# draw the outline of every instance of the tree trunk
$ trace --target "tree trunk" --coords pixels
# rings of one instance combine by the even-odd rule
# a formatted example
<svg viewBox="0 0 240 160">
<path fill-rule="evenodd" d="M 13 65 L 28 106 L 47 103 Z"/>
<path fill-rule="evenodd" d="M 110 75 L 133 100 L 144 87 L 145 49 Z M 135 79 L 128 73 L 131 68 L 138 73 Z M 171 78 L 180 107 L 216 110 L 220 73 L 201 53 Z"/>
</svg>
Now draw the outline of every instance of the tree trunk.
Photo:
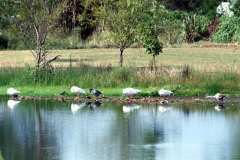
<svg viewBox="0 0 240 160">
<path fill-rule="evenodd" d="M 74 0 L 73 5 L 73 12 L 72 25 L 72 29 L 73 33 L 75 33 L 75 29 L 76 17 L 76 0 Z"/>
<path fill-rule="evenodd" d="M 34 83 L 37 83 L 38 79 L 38 67 L 36 67 L 34 73 L 35 71 L 34 76 Z"/>
<path fill-rule="evenodd" d="M 34 79 L 35 84 L 38 80 L 38 73 L 40 66 L 40 65 L 42 58 L 42 53 L 41 44 L 41 40 L 39 36 L 40 32 L 39 34 L 40 31 L 36 29 L 37 39 L 37 49 L 36 64 L 35 70 Z"/>
<path fill-rule="evenodd" d="M 120 65 L 122 68 L 123 60 L 123 54 L 124 48 L 122 47 L 120 47 Z"/>
<path fill-rule="evenodd" d="M 156 65 L 155 56 L 153 56 L 153 62 L 154 76 L 154 86 L 156 86 Z"/>
</svg>

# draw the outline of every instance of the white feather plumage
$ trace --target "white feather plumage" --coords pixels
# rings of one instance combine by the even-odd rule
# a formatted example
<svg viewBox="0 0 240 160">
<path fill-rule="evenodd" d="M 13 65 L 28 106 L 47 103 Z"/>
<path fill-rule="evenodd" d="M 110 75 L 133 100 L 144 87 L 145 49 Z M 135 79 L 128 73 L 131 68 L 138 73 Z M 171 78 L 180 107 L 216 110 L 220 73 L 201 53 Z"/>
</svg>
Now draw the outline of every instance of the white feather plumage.
<svg viewBox="0 0 240 160">
<path fill-rule="evenodd" d="M 169 95 L 173 93 L 173 92 L 169 90 L 162 89 L 161 88 L 158 92 L 160 96 L 171 96 Z"/>
<path fill-rule="evenodd" d="M 11 95 L 17 95 L 22 92 L 15 90 L 17 89 L 11 88 L 10 87 L 7 91 L 8 94 Z"/>
<path fill-rule="evenodd" d="M 122 93 L 127 96 L 135 96 L 142 91 L 140 91 L 140 90 L 132 88 L 126 88 L 122 90 Z"/>
<path fill-rule="evenodd" d="M 81 94 L 86 94 L 85 90 L 82 89 L 76 86 L 72 86 L 74 87 L 71 87 L 71 92 L 74 93 L 78 94 L 78 96 L 79 98 Z"/>
</svg>

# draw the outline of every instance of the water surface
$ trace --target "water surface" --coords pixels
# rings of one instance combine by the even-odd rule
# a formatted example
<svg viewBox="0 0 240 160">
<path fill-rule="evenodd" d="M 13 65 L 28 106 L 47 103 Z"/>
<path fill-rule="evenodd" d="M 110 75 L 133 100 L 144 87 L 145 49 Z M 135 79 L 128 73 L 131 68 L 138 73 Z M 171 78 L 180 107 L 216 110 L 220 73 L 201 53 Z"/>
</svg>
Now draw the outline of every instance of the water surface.
<svg viewBox="0 0 240 160">
<path fill-rule="evenodd" d="M 0 150 L 4 159 L 7 160 L 45 159 L 76 160 L 80 159 L 89 160 L 108 160 L 112 159 L 117 160 L 123 160 L 142 159 L 146 160 L 171 159 L 190 159 L 240 159 L 240 103 L 226 103 L 225 106 L 216 107 L 215 103 L 175 103 L 163 106 L 152 103 L 139 103 L 135 104 L 104 102 L 101 104 L 86 104 L 86 102 L 74 103 L 70 102 L 64 103 L 57 101 L 35 101 L 25 100 L 18 102 L 11 103 L 4 99 L 0 99 Z"/>
</svg>

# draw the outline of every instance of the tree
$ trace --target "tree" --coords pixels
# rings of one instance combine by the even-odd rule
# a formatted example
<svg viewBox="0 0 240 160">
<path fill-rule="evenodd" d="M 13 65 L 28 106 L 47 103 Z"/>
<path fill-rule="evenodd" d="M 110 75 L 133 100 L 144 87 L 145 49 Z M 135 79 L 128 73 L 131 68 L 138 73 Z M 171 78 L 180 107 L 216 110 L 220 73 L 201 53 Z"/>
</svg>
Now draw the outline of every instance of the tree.
<svg viewBox="0 0 240 160">
<path fill-rule="evenodd" d="M 234 4 L 233 2 L 233 7 L 230 9 L 233 11 L 235 16 L 240 17 L 240 0 L 235 0 Z"/>
<path fill-rule="evenodd" d="M 34 79 L 37 83 L 39 70 L 44 69 L 51 69 L 51 63 L 57 59 L 60 55 L 48 60 L 47 56 L 51 53 L 47 48 L 45 44 L 47 37 L 51 30 L 55 27 L 58 17 L 59 13 L 63 10 L 64 2 L 60 0 L 46 0 L 42 1 L 38 0 L 19 0 L 17 1 L 13 0 L 3 1 L 6 3 L 1 3 L 1 8 L 7 20 L 10 22 L 12 31 L 16 36 L 22 40 L 22 41 L 27 47 L 31 52 L 35 59 L 35 73 Z M 8 13 L 9 9 L 14 10 L 15 15 L 11 15 L 13 12 L 9 12 Z M 11 5 L 11 7 L 8 6 Z"/>
<path fill-rule="evenodd" d="M 120 51 L 120 60 L 119 62 L 121 67 L 123 64 L 123 51 L 134 43 L 135 37 L 135 28 L 137 24 L 137 18 L 138 14 L 133 10 L 132 9 L 135 4 L 134 1 L 123 0 L 121 1 L 116 1 L 110 0 L 104 4 L 105 14 L 106 27 L 108 32 L 107 37 L 108 40 L 117 45 Z"/>
<path fill-rule="evenodd" d="M 146 54 L 150 54 L 153 58 L 154 74 L 155 78 L 154 83 L 155 86 L 156 82 L 156 64 L 155 57 L 159 55 L 162 52 L 163 44 L 159 42 L 158 37 L 157 31 L 159 27 L 158 25 L 158 21 L 160 18 L 160 13 L 163 8 L 159 8 L 160 6 L 155 2 L 154 4 L 154 2 L 147 5 L 144 5 L 145 7 L 143 12 L 142 13 L 141 20 L 137 28 L 139 32 L 140 36 L 140 40 L 142 41 L 144 49 L 145 47 L 146 49 Z"/>
<path fill-rule="evenodd" d="M 62 31 L 66 32 L 66 29 L 70 34 L 74 33 L 75 34 L 79 34 L 79 38 L 80 36 L 82 40 L 87 40 L 88 37 L 92 35 L 96 28 L 98 16 L 99 16 L 99 11 L 101 14 L 101 1 L 97 0 L 65 0 L 66 4 L 66 6 L 62 12 L 60 17 L 58 21 L 58 26 L 63 28 L 64 30 Z M 78 27 L 82 28 L 79 30 L 74 29 L 76 28 L 80 28 Z"/>
<path fill-rule="evenodd" d="M 0 31 L 2 32 L 4 28 L 6 28 L 9 24 L 11 21 L 11 20 L 15 18 L 14 14 L 14 10 L 12 6 L 13 3 L 11 1 L 7 1 L 1 2 L 4 0 L 1 0 L 0 3 Z M 7 10 L 9 15 L 13 15 L 8 17 L 6 16 L 5 15 L 5 10 Z"/>
</svg>

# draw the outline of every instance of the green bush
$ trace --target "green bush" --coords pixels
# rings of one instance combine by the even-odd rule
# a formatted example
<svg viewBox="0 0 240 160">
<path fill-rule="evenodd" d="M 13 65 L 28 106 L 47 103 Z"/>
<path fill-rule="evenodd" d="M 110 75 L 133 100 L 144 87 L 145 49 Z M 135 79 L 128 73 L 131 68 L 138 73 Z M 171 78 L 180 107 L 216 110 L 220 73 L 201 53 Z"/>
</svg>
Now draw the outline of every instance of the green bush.
<svg viewBox="0 0 240 160">
<path fill-rule="evenodd" d="M 120 85 L 120 84 L 128 82 L 131 78 L 134 73 L 134 70 L 130 68 L 120 67 L 113 69 L 111 73 L 111 77 L 112 81 L 116 83 L 116 85 Z"/>
<path fill-rule="evenodd" d="M 1 34 L 0 35 L 0 50 L 5 49 L 9 48 L 8 47 L 8 38 L 5 36 Z"/>
<path fill-rule="evenodd" d="M 198 10 L 199 10 L 199 13 L 207 17 L 211 20 L 214 20 L 216 16 L 216 9 L 218 5 L 223 1 L 221 0 L 202 0 L 202 2 Z"/>
<path fill-rule="evenodd" d="M 0 160 L 4 160 L 4 157 L 3 159 L 2 155 L 0 151 Z"/>
<path fill-rule="evenodd" d="M 211 37 L 214 42 L 221 43 L 232 43 L 234 36 L 236 40 L 238 36 L 237 33 L 237 31 L 239 31 L 240 18 L 235 16 L 231 16 L 233 17 L 222 17 L 220 18 L 221 22 L 220 26 L 216 32 L 214 33 L 212 37 Z M 235 35 L 236 33 L 236 37 Z"/>
</svg>

